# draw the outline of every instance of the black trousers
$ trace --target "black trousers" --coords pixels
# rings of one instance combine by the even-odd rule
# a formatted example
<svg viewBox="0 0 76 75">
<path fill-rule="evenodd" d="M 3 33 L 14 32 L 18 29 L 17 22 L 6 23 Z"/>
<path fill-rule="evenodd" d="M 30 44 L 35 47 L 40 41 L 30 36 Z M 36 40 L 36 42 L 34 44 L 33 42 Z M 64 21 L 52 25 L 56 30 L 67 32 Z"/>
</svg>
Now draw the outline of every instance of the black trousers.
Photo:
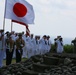
<svg viewBox="0 0 76 75">
<path fill-rule="evenodd" d="M 6 65 L 10 65 L 11 64 L 13 55 L 14 49 L 12 49 L 11 53 L 8 48 L 7 50 L 6 48 Z"/>
<path fill-rule="evenodd" d="M 16 63 L 21 62 L 22 54 L 23 54 L 23 50 L 21 48 L 20 50 L 16 49 Z"/>
</svg>

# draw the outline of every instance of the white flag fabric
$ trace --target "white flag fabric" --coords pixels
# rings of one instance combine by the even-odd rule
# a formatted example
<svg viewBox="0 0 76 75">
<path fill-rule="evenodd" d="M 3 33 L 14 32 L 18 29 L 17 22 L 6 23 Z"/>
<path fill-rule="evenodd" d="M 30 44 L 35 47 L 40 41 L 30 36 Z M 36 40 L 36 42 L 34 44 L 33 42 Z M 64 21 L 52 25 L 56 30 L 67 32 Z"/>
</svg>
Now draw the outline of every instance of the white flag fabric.
<svg viewBox="0 0 76 75">
<path fill-rule="evenodd" d="M 5 14 L 5 18 L 18 21 L 26 24 L 34 24 L 34 20 L 35 16 L 33 8 L 33 6 L 26 1 L 24 0 L 6 0 L 6 5 Z"/>
</svg>

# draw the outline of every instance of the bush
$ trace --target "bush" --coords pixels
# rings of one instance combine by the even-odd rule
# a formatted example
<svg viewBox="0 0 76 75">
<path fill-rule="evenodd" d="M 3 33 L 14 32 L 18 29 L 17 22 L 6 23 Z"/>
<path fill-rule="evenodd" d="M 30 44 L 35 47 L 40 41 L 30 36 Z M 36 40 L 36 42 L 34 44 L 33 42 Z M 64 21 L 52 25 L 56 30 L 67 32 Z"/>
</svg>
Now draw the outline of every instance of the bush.
<svg viewBox="0 0 76 75">
<path fill-rule="evenodd" d="M 67 45 L 69 44 L 65 45 L 64 46 L 64 52 L 67 53 L 73 53 L 74 48 L 73 45 Z M 54 44 L 52 46 L 51 52 L 56 52 L 56 50 Z"/>
<path fill-rule="evenodd" d="M 64 45 L 64 52 L 69 53 L 73 53 L 73 47 L 74 49 L 73 45 Z"/>
<path fill-rule="evenodd" d="M 51 48 L 51 52 L 52 52 L 56 53 L 56 49 L 54 44 L 52 44 Z"/>
</svg>

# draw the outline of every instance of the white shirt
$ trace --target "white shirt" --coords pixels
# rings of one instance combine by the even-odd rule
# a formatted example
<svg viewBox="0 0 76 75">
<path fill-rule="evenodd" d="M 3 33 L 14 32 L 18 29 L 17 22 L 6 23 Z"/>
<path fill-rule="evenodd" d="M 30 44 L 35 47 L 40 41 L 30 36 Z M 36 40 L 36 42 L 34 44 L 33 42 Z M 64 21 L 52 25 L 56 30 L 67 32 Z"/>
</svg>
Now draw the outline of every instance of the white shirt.
<svg viewBox="0 0 76 75">
<path fill-rule="evenodd" d="M 57 46 L 57 53 L 62 53 L 63 51 L 63 45 L 61 45 L 61 42 L 63 44 L 63 42 L 58 40 L 56 40 Z"/>
</svg>

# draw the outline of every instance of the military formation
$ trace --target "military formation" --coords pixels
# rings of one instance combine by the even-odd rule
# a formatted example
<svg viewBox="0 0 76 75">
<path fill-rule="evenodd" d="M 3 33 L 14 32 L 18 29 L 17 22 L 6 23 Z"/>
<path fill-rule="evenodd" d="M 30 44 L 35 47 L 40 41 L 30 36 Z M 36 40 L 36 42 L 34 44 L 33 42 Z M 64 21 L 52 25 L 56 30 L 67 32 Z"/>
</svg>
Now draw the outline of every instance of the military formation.
<svg viewBox="0 0 76 75">
<path fill-rule="evenodd" d="M 3 61 L 5 55 L 6 61 L 6 65 L 7 65 L 11 64 L 12 58 L 15 57 L 16 59 L 16 63 L 21 62 L 21 59 L 22 57 L 29 58 L 32 56 L 37 55 L 42 55 L 47 53 L 51 51 L 51 49 L 52 43 L 50 39 L 51 39 L 49 35 L 47 36 L 48 35 L 44 35 L 41 37 L 37 35 L 35 37 L 34 34 L 32 34 L 28 35 L 23 33 L 25 32 L 17 33 L 15 31 L 9 32 L 8 30 L 5 34 L 4 31 L 5 30 L 0 30 L 0 67 L 4 66 L 3 65 L 2 61 Z M 63 49 L 64 51 L 63 46 L 63 40 L 61 36 L 56 36 L 58 37 L 54 39 L 55 43 L 55 49 L 57 53 L 63 53 Z"/>
</svg>

